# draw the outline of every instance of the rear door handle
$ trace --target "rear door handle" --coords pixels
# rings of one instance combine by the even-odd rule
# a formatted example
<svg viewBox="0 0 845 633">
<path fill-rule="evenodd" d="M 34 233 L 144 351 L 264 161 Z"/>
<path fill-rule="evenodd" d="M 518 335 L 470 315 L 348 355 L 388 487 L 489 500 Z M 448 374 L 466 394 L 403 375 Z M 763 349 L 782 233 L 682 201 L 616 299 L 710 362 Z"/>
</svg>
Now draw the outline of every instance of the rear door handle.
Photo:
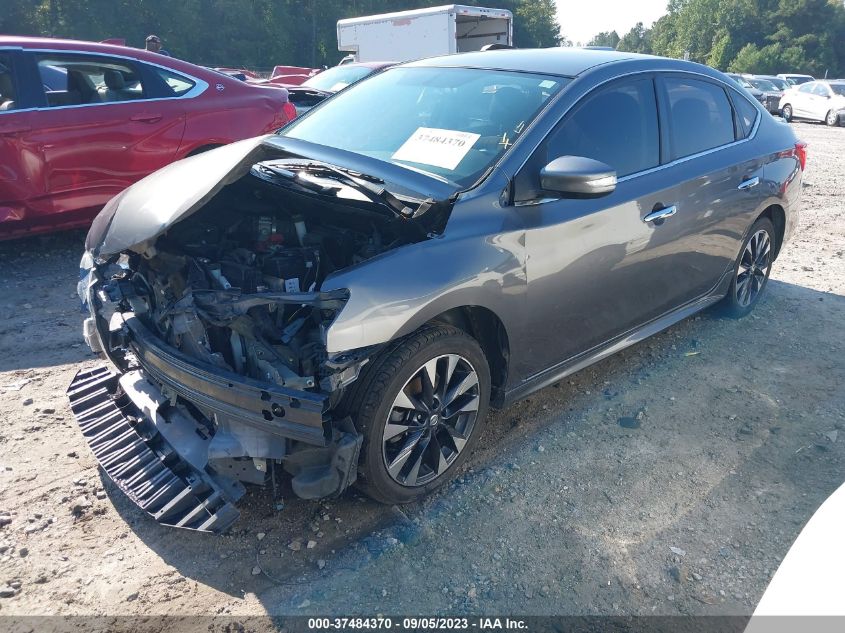
<svg viewBox="0 0 845 633">
<path fill-rule="evenodd" d="M 759 177 L 755 177 L 757 176 L 744 180 L 737 188 L 739 190 L 748 190 L 759 185 L 760 181 Z"/>
<path fill-rule="evenodd" d="M 158 114 L 138 114 L 130 117 L 131 122 L 132 121 L 148 123 L 154 123 L 159 121 L 162 119 L 162 115 Z"/>
<path fill-rule="evenodd" d="M 665 207 L 655 210 L 644 217 L 643 221 L 647 223 L 651 222 L 655 222 L 659 224 L 664 220 L 676 214 L 677 210 L 676 205 Z"/>
</svg>

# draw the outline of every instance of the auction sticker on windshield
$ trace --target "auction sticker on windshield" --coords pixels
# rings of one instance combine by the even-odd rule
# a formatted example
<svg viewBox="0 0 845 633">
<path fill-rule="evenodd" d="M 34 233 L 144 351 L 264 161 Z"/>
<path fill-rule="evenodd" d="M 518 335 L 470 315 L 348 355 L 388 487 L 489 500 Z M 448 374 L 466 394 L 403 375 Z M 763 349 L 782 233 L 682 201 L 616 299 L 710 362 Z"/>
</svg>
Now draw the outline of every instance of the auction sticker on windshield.
<svg viewBox="0 0 845 633">
<path fill-rule="evenodd" d="M 480 137 L 480 135 L 471 133 L 452 130 L 422 127 L 417 129 L 393 155 L 391 159 L 419 163 L 454 170 Z"/>
</svg>

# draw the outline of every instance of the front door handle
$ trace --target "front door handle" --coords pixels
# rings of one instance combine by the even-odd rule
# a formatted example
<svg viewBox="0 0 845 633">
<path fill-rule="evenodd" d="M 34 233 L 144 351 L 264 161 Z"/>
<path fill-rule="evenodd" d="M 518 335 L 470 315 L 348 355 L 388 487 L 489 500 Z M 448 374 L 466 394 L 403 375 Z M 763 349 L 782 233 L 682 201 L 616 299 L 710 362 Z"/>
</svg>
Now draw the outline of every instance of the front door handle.
<svg viewBox="0 0 845 633">
<path fill-rule="evenodd" d="M 653 211 L 644 217 L 643 221 L 647 223 L 654 222 L 659 225 L 666 219 L 676 214 L 678 209 L 673 204 L 672 206 L 664 207 Z"/>
<path fill-rule="evenodd" d="M 742 181 L 741 185 L 738 185 L 737 189 L 742 191 L 750 189 L 759 185 L 760 181 L 759 177 L 753 177 Z"/>
<path fill-rule="evenodd" d="M 162 115 L 158 114 L 138 114 L 130 117 L 131 122 L 132 121 L 148 123 L 154 123 L 159 121 L 162 119 Z"/>
</svg>

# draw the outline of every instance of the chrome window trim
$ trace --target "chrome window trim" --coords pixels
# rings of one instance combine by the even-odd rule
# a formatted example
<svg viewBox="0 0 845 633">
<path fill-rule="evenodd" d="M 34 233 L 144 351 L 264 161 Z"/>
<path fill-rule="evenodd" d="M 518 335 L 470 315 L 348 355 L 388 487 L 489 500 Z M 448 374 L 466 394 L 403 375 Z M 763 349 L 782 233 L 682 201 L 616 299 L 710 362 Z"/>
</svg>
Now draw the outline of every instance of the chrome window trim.
<svg viewBox="0 0 845 633">
<path fill-rule="evenodd" d="M 123 105 L 141 103 L 149 103 L 196 98 L 205 92 L 209 86 L 208 82 L 188 74 L 163 65 L 138 59 L 130 56 L 115 54 L 62 49 L 55 49 L 27 48 L 10 46 L 8 47 L 0 47 L 0 50 L 13 50 L 36 53 L 47 53 L 81 55 L 100 57 L 110 57 L 133 62 L 161 69 L 171 73 L 185 77 L 194 83 L 194 87 L 183 95 L 168 97 L 145 98 L 129 101 L 122 101 L 56 106 L 23 108 L 14 110 L 0 111 L 0 115 L 38 111 L 54 111 L 78 108 Z"/>
<path fill-rule="evenodd" d="M 757 134 L 762 118 L 761 114 L 758 110 L 755 122 L 750 133 L 744 138 L 691 155 L 679 158 L 652 168 L 633 173 L 617 179 L 617 184 L 629 181 L 642 176 L 646 176 L 665 169 L 677 166 L 679 164 L 705 156 L 753 140 Z M 730 84 L 718 78 L 702 73 L 689 70 L 667 69 L 648 69 L 618 75 L 601 82 L 594 87 L 569 107 L 551 127 L 553 129 L 562 122 L 565 117 L 587 97 L 607 84 L 618 80 L 645 74 L 659 75 L 676 74 L 685 74 L 703 78 L 719 84 L 725 88 L 731 89 Z M 515 201 L 513 206 L 529 206 L 562 200 L 560 197 L 521 201 Z M 524 168 L 530 158 L 530 155 L 515 172 L 518 173 Z M 728 98 L 733 111 L 735 108 Z M 760 103 L 756 102 L 755 108 Z"/>
</svg>

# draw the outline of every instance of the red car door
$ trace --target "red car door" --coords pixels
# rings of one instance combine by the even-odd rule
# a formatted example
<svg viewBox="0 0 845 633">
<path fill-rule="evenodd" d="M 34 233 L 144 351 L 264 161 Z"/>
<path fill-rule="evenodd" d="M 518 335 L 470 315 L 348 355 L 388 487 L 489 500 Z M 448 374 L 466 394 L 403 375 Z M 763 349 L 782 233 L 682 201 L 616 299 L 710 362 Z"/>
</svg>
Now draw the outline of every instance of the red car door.
<svg viewBox="0 0 845 633">
<path fill-rule="evenodd" d="M 17 226 L 26 216 L 25 206 L 30 188 L 31 175 L 28 169 L 29 163 L 24 138 L 31 128 L 31 114 L 22 98 L 13 57 L 18 55 L 11 51 L 0 51 L 0 226 Z"/>
<path fill-rule="evenodd" d="M 185 116 L 178 99 L 162 98 L 161 86 L 145 65 L 129 59 L 79 53 L 33 52 L 40 72 L 42 68 L 57 69 L 66 76 L 62 86 L 45 86 L 46 107 L 34 111 L 31 129 L 25 136 L 39 173 L 29 205 L 34 216 L 50 215 L 49 224 L 52 228 L 83 222 L 90 219 L 109 199 L 144 176 L 174 160 L 184 131 Z"/>
</svg>

